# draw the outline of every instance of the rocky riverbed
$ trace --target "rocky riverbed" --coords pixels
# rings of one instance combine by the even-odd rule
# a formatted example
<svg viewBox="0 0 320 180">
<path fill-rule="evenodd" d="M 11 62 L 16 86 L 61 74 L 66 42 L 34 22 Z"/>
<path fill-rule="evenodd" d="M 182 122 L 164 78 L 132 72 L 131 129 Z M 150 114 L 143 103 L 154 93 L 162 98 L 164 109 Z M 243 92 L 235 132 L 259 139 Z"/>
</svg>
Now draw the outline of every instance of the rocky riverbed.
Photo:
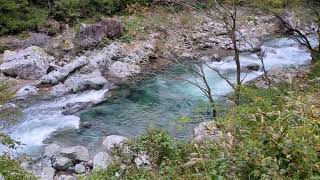
<svg viewBox="0 0 320 180">
<path fill-rule="evenodd" d="M 55 37 L 38 36 L 43 40 L 36 40 L 35 36 L 14 47 L 19 49 L 5 51 L 0 66 L 0 70 L 4 79 L 11 79 L 24 85 L 16 93 L 16 98 L 5 107 L 12 108 L 22 107 L 22 116 L 17 125 L 6 130 L 10 135 L 24 144 L 20 152 L 35 154 L 39 158 L 24 166 L 43 179 L 75 179 L 74 174 L 85 174 L 97 168 L 107 168 L 113 159 L 111 150 L 116 147 L 122 147 L 124 141 L 139 134 L 150 124 L 156 123 L 172 132 L 169 128 L 175 126 L 175 119 L 183 115 L 188 116 L 192 111 L 192 107 L 204 100 L 198 88 L 191 87 L 184 82 L 171 79 L 164 73 L 158 74 L 126 96 L 120 98 L 120 102 L 113 101 L 95 105 L 106 99 L 109 90 L 140 76 L 146 76 L 150 71 L 150 65 L 159 64 L 163 67 L 167 65 L 167 59 L 174 58 L 187 60 L 194 59 L 200 59 L 207 62 L 212 67 L 218 69 L 232 79 L 234 74 L 235 65 L 232 58 L 232 46 L 221 24 L 205 16 L 194 28 L 182 29 L 178 33 L 174 27 L 164 34 L 157 32 L 148 33 L 143 40 L 135 40 L 129 43 L 115 41 L 101 48 L 88 48 L 102 41 L 102 37 L 108 35 L 104 28 L 105 22 L 89 25 L 83 25 L 81 31 L 77 33 L 68 28 L 61 34 Z M 265 54 L 265 64 L 272 77 L 277 77 L 276 83 L 288 77 L 282 68 L 307 65 L 311 59 L 310 54 L 292 38 L 269 38 L 279 31 L 279 27 L 272 17 L 266 16 L 256 16 L 255 19 L 248 18 L 244 20 L 248 26 L 241 26 L 241 30 L 254 46 L 250 46 L 238 36 L 238 41 L 240 45 L 244 81 L 250 81 L 262 75 L 260 61 L 252 51 L 262 50 Z M 232 135 L 223 135 L 212 122 L 200 124 L 195 130 L 195 139 L 211 138 L 212 139 L 227 138 L 232 142 Z M 224 97 L 232 91 L 225 81 L 208 68 L 205 69 L 217 99 Z M 134 153 L 128 152 L 133 159 L 137 167 L 147 168 L 150 164 L 148 155 L 143 152 Z M 60 132 L 79 129 L 88 129 L 80 133 L 76 131 L 65 134 Z M 86 35 L 91 29 L 98 27 L 98 33 Z M 254 81 L 260 87 L 266 86 L 262 80 Z M 44 141 L 53 137 L 52 144 L 44 145 Z M 122 25 L 118 23 L 117 28 L 119 32 L 112 31 L 113 34 L 121 32 Z M 305 27 L 305 32 L 312 31 L 312 27 Z M 183 77 L 192 78 L 189 74 L 182 74 Z M 216 49 L 210 53 L 202 53 L 211 49 Z M 149 98 L 147 102 L 140 100 L 145 97 Z M 82 119 L 79 118 L 79 111 L 82 111 Z M 108 109 L 117 112 L 109 114 Z M 285 74 L 279 78 L 279 73 Z M 318 42 L 312 41 L 315 46 Z M 110 122 L 101 121 L 106 119 Z M 108 135 L 112 133 L 119 135 Z M 43 41 L 48 43 L 38 43 Z"/>
</svg>

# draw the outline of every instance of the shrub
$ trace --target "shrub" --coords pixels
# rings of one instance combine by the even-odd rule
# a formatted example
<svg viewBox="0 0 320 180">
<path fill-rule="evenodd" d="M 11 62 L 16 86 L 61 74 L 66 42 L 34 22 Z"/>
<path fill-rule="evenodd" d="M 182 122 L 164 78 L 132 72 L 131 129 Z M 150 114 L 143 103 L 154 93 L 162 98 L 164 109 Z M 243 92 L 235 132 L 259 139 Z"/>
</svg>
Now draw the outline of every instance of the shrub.
<svg viewBox="0 0 320 180">
<path fill-rule="evenodd" d="M 7 180 L 35 180 L 36 178 L 30 173 L 25 170 L 20 166 L 20 162 L 12 159 L 6 156 L 0 156 L 0 175 L 1 175 Z"/>
<path fill-rule="evenodd" d="M 0 0 L 0 35 L 6 34 L 10 33 L 11 34 L 20 32 L 24 30 L 33 29 L 37 27 L 37 26 L 45 23 L 48 14 L 47 10 L 42 9 L 38 8 L 35 6 L 31 6 L 27 0 Z"/>
<path fill-rule="evenodd" d="M 56 0 L 55 2 L 54 0 L 53 13 L 55 18 L 59 20 L 64 21 L 71 23 L 78 21 L 81 17 L 83 17 L 87 14 L 90 9 L 88 6 L 89 5 L 88 1 L 84 0 Z"/>
</svg>

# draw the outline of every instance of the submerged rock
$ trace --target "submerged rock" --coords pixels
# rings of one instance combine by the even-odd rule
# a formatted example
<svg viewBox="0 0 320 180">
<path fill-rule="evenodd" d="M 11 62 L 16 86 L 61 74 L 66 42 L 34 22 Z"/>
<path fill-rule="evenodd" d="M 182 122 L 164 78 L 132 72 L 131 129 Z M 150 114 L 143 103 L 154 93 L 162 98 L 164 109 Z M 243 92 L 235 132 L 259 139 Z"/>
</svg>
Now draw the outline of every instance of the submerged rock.
<svg viewBox="0 0 320 180">
<path fill-rule="evenodd" d="M 13 76 L 14 77 L 18 76 L 23 79 L 29 79 L 31 80 L 38 79 L 45 74 L 46 74 L 49 67 L 49 62 L 53 60 L 54 58 L 45 53 L 40 47 L 34 46 L 32 46 L 25 49 L 18 51 L 5 51 L 4 56 L 4 61 L 0 66 L 0 71 L 9 76 Z"/>
</svg>

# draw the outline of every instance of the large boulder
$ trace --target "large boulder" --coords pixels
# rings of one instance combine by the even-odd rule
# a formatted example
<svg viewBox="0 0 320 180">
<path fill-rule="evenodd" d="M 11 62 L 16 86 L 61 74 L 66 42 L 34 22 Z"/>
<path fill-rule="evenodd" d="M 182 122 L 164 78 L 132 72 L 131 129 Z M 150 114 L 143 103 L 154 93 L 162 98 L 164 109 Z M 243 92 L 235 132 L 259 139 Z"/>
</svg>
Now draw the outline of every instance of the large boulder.
<svg viewBox="0 0 320 180">
<path fill-rule="evenodd" d="M 112 159 L 111 158 L 108 154 L 104 152 L 101 152 L 99 153 L 94 156 L 93 163 L 93 169 L 107 169 L 107 168 L 111 163 Z"/>
<path fill-rule="evenodd" d="M 44 152 L 43 156 L 47 158 L 50 158 L 60 153 L 61 151 L 61 147 L 59 145 L 55 144 L 52 144 L 44 148 Z"/>
<path fill-rule="evenodd" d="M 60 154 L 60 155 L 77 161 L 88 161 L 89 159 L 89 154 L 88 149 L 82 146 L 74 146 L 76 147 L 62 148 Z"/>
<path fill-rule="evenodd" d="M 120 147 L 123 143 L 124 141 L 128 140 L 127 138 L 122 136 L 116 135 L 112 135 L 108 136 L 104 139 L 102 145 L 103 143 L 104 148 L 108 151 L 109 151 L 116 147 Z"/>
<path fill-rule="evenodd" d="M 40 176 L 40 180 L 53 180 L 54 178 L 54 177 L 56 170 L 54 168 L 50 167 L 44 167 L 42 170 L 42 172 Z"/>
<path fill-rule="evenodd" d="M 118 20 L 114 18 L 111 18 L 103 20 L 101 22 L 94 24 L 82 24 L 80 28 L 80 30 L 76 35 L 75 37 L 79 45 L 83 47 L 94 45 L 98 43 L 103 40 L 104 37 L 108 37 L 108 38 L 116 36 L 122 33 L 124 29 L 124 28 L 123 24 Z"/>
<path fill-rule="evenodd" d="M 38 79 L 45 74 L 46 74 L 49 67 L 49 64 L 54 58 L 45 53 L 40 47 L 34 46 L 32 46 L 25 49 L 18 51 L 5 51 L 4 56 L 4 61 L 0 66 L 0 71 L 9 76 L 13 76 L 14 77 L 18 76 L 23 79 L 29 79 L 31 80 Z"/>
</svg>

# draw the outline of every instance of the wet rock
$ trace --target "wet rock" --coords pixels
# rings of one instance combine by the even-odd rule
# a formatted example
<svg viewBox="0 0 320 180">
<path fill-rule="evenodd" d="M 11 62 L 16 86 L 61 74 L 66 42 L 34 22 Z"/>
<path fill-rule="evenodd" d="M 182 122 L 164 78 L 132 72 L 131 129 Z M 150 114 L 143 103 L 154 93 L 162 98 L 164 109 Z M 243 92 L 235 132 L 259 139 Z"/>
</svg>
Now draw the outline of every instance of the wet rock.
<svg viewBox="0 0 320 180">
<path fill-rule="evenodd" d="M 137 168 L 139 169 L 143 168 L 144 169 L 151 169 L 151 164 L 149 158 L 150 160 L 149 156 L 144 153 L 141 154 L 137 156 L 139 157 L 136 157 L 134 161 Z"/>
<path fill-rule="evenodd" d="M 62 81 L 66 79 L 70 73 L 74 72 L 87 64 L 88 64 L 89 60 L 85 56 L 81 56 L 70 63 L 59 69 L 55 70 L 44 76 L 40 78 L 40 84 L 50 84 L 55 85 Z"/>
<path fill-rule="evenodd" d="M 93 163 L 93 169 L 108 169 L 106 168 L 110 165 L 111 161 L 111 157 L 108 154 L 104 152 L 101 152 L 99 153 L 94 156 Z"/>
<path fill-rule="evenodd" d="M 123 141 L 129 140 L 125 137 L 116 135 L 112 135 L 108 136 L 104 139 L 102 144 L 107 151 L 109 151 L 113 149 L 111 148 L 119 147 L 125 142 Z"/>
<path fill-rule="evenodd" d="M 80 128 L 84 128 L 87 129 L 91 128 L 92 124 L 89 122 L 81 122 L 80 124 Z"/>
<path fill-rule="evenodd" d="M 25 86 L 20 89 L 16 92 L 16 97 L 20 99 L 26 99 L 30 97 L 38 95 L 38 88 L 35 88 L 37 87 L 30 85 L 26 85 L 28 86 Z"/>
<path fill-rule="evenodd" d="M 61 147 L 59 145 L 55 144 L 52 144 L 44 148 L 44 157 L 46 157 L 50 158 L 60 153 L 61 151 Z"/>
<path fill-rule="evenodd" d="M 260 65 L 255 63 L 251 63 L 253 64 L 246 65 L 246 69 L 254 71 L 256 71 L 260 70 Z"/>
<path fill-rule="evenodd" d="M 77 180 L 77 178 L 71 175 L 60 175 L 58 176 L 57 176 L 53 179 L 56 180 Z"/>
<path fill-rule="evenodd" d="M 82 174 L 86 172 L 86 167 L 82 164 L 76 164 L 74 170 L 76 174 Z"/>
<path fill-rule="evenodd" d="M 52 167 L 56 169 L 57 170 L 62 170 L 60 171 L 67 170 L 74 165 L 72 160 L 69 158 L 61 156 L 56 156 L 58 157 L 54 157 L 52 160 Z"/>
<path fill-rule="evenodd" d="M 44 167 L 40 176 L 40 180 L 53 180 L 54 178 L 54 177 L 56 170 L 54 168 L 50 167 Z"/>
<path fill-rule="evenodd" d="M 85 109 L 86 108 L 87 108 L 93 105 L 93 103 L 91 102 L 81 102 L 77 103 L 69 103 L 65 106 L 63 108 L 64 111 L 61 113 L 64 115 L 70 115 L 75 114 L 75 113 Z"/>
<path fill-rule="evenodd" d="M 4 61 L 0 66 L 0 71 L 9 76 L 13 76 L 14 77 L 18 76 L 23 79 L 32 79 L 30 80 L 38 79 L 45 74 L 46 74 L 49 67 L 49 62 L 53 60 L 54 58 L 45 53 L 41 48 L 36 46 L 34 46 L 18 51 L 5 51 L 4 56 Z"/>
<path fill-rule="evenodd" d="M 76 147 L 62 148 L 60 154 L 60 155 L 74 160 L 82 162 L 81 161 L 85 162 L 83 161 L 88 161 L 89 159 L 89 154 L 88 149 L 82 146 L 74 146 Z"/>
</svg>

